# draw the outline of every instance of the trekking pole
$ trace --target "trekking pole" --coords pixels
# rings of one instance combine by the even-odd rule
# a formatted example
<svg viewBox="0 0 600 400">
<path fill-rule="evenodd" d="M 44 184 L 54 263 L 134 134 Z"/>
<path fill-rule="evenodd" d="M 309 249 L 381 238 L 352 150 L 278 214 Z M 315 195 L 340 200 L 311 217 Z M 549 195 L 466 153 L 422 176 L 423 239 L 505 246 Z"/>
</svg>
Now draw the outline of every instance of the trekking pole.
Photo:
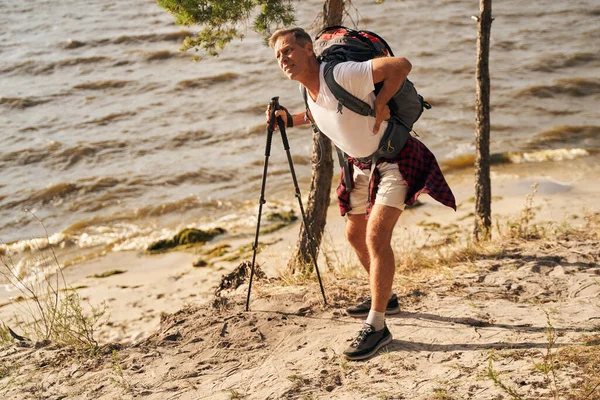
<svg viewBox="0 0 600 400">
<path fill-rule="evenodd" d="M 313 245 L 309 230 L 307 221 L 302 203 L 301 194 L 297 180 L 291 154 L 288 140 L 284 123 L 282 117 L 277 117 L 277 122 L 286 154 L 292 177 L 295 190 L 295 196 L 298 200 L 309 248 L 312 257 L 325 305 L 327 305 L 327 302 L 317 263 L 316 252 Z M 278 101 L 279 97 L 273 97 L 271 103 L 272 111 L 273 109 L 279 110 L 280 108 Z"/>
<path fill-rule="evenodd" d="M 271 145 L 276 118 L 275 117 L 275 111 L 274 101 L 271 101 L 270 105 L 271 109 L 267 131 L 267 135 L 265 153 L 264 166 L 262 179 L 261 192 L 259 202 L 259 207 L 255 239 L 253 246 L 253 254 L 251 270 L 245 311 L 248 311 L 252 284 L 254 274 L 259 235 L 262 210 L 262 206 L 266 203 L 264 196 L 265 191 L 269 156 L 270 158 Z"/>
</svg>

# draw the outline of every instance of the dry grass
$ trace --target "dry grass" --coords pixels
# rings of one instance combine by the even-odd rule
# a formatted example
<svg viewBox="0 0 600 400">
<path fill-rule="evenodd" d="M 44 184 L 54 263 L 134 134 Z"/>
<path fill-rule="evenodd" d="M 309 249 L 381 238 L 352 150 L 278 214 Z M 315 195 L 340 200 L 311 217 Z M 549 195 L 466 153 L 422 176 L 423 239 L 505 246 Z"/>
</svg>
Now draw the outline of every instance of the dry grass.
<svg viewBox="0 0 600 400">
<path fill-rule="evenodd" d="M 12 338 L 9 332 L 8 326 L 7 326 L 2 322 L 0 322 L 0 348 L 4 348 L 12 342 Z"/>
<path fill-rule="evenodd" d="M 584 240 L 600 240 L 600 213 L 585 212 L 583 225 L 578 226 L 574 226 L 572 222 L 566 220 L 561 223 L 555 221 L 541 222 L 535 222 L 536 216 L 540 206 L 534 206 L 536 192 L 538 184 L 531 185 L 532 193 L 526 195 L 525 204 L 519 215 L 513 218 L 510 218 L 503 222 L 496 220 L 496 228 L 500 241 L 510 239 L 527 240 L 546 240 L 550 239 L 565 240 L 573 239 Z"/>
<path fill-rule="evenodd" d="M 549 388 L 552 398 L 557 399 L 580 400 L 590 400 L 600 398 L 600 334 L 583 335 L 581 339 L 582 344 L 575 346 L 566 346 L 556 350 L 555 345 L 556 335 L 550 321 L 548 323 L 547 346 L 544 352 L 532 351 L 500 355 L 490 354 L 488 369 L 488 377 L 512 399 L 522 399 L 527 397 L 521 394 L 517 389 L 507 385 L 493 367 L 493 359 L 498 356 L 516 360 L 524 358 L 531 358 L 533 373 L 543 373 L 545 377 L 545 387 Z M 565 385 L 561 385 L 566 378 L 564 374 L 559 375 L 558 371 L 564 368 L 573 371 L 571 375 L 576 379 L 571 380 L 568 389 L 564 389 Z"/>
<path fill-rule="evenodd" d="M 509 219 L 502 228 L 498 222 L 497 225 L 497 229 L 500 236 L 504 238 L 535 239 L 543 237 L 546 229 L 539 224 L 532 224 L 536 215 L 536 209 L 533 204 L 537 191 L 538 183 L 531 185 L 532 193 L 526 195 L 525 203 L 520 215 L 515 219 Z"/>
<path fill-rule="evenodd" d="M 600 334 L 584 335 L 581 338 L 582 345 L 576 346 L 570 346 L 562 348 L 557 352 L 557 358 L 560 363 L 566 364 L 575 367 L 579 381 L 573 385 L 567 398 L 570 400 L 590 400 L 600 398 Z"/>
<path fill-rule="evenodd" d="M 489 256 L 501 255 L 506 244 L 521 241 L 534 241 L 541 240 L 558 243 L 574 239 L 582 241 L 591 240 L 600 241 L 600 213 L 588 213 L 584 218 L 583 223 L 575 227 L 571 221 L 558 222 L 536 222 L 535 196 L 537 192 L 537 184 L 533 184 L 531 193 L 526 196 L 524 205 L 519 215 L 496 224 L 498 233 L 492 241 L 472 242 L 469 228 L 461 230 L 454 225 L 450 227 L 440 227 L 435 230 L 441 232 L 442 239 L 434 241 L 429 237 L 406 230 L 396 237 L 392 244 L 396 260 L 396 282 L 418 289 L 419 281 L 425 278 L 441 274 L 452 275 L 452 269 L 458 266 L 469 268 L 475 266 L 476 262 Z M 322 251 L 328 273 L 323 279 L 338 281 L 338 285 L 345 286 L 341 281 L 346 280 L 368 279 L 351 246 L 337 246 L 331 235 L 326 233 L 323 242 Z M 287 270 L 280 271 L 280 282 L 285 285 L 303 285 L 317 280 L 312 265 L 305 268 L 299 268 L 294 272 Z"/>
<path fill-rule="evenodd" d="M 449 240 L 445 239 L 435 242 L 429 242 L 429 238 L 421 241 L 419 235 L 405 233 L 402 238 L 395 240 L 392 244 L 395 253 L 396 277 L 400 281 L 414 277 L 422 277 L 441 273 L 448 273 L 454 267 L 461 265 L 469 265 L 482 258 L 497 251 L 498 244 L 494 243 L 477 244 L 473 242 L 465 235 L 463 240 L 455 239 Z M 349 245 L 337 246 L 331 235 L 325 234 L 322 246 L 322 254 L 325 261 L 325 269 L 320 265 L 322 277 L 325 281 L 361 280 L 368 281 L 368 277 L 353 250 Z M 298 268 L 293 272 L 287 269 L 279 271 L 280 284 L 293 286 L 306 284 L 316 280 L 313 266 L 309 265 L 304 268 Z"/>
<path fill-rule="evenodd" d="M 420 246 L 413 242 L 409 241 L 402 241 L 400 245 L 395 247 L 396 261 L 396 271 L 401 274 L 408 275 L 425 272 L 429 270 L 436 272 L 447 270 L 462 264 L 471 264 L 477 260 L 490 253 L 495 246 L 488 244 L 481 245 L 467 239 L 457 243 L 444 241 L 430 244 L 426 243 Z"/>
<path fill-rule="evenodd" d="M 77 349 L 93 353 L 99 348 L 94 336 L 104 321 L 105 306 L 95 307 L 89 304 L 89 311 L 84 311 L 83 302 L 76 290 L 68 286 L 63 275 L 61 266 L 52 247 L 49 243 L 48 235 L 42 223 L 38 220 L 44 229 L 47 245 L 42 245 L 34 241 L 29 251 L 29 255 L 37 267 L 35 271 L 24 271 L 14 260 L 9 249 L 4 245 L 4 250 L 0 255 L 0 273 L 9 284 L 21 293 L 11 304 L 16 310 L 13 320 L 13 328 L 22 338 L 16 339 L 20 341 L 29 341 L 44 342 L 51 341 L 61 345 L 71 346 Z M 9 329 L 5 321 L 0 328 L 0 343 L 10 343 L 6 333 Z M 35 272 L 35 277 L 27 276 L 27 272 Z"/>
<path fill-rule="evenodd" d="M 557 334 L 548 312 L 544 311 L 547 319 L 546 330 L 546 346 L 544 351 L 534 350 L 520 350 L 496 355 L 493 350 L 489 355 L 488 368 L 488 378 L 506 394 L 513 399 L 523 399 L 528 397 L 520 393 L 516 388 L 509 386 L 501 379 L 499 373 L 493 368 L 493 361 L 495 357 L 508 358 L 514 361 L 521 359 L 530 359 L 532 364 L 532 373 L 542 373 L 545 379 L 543 387 L 548 388 L 553 399 L 584 400 L 600 399 L 600 334 L 583 334 L 580 339 L 581 345 L 570 345 L 556 349 Z M 565 390 L 565 373 L 559 374 L 562 369 L 572 371 L 569 375 L 573 376 L 575 380 L 569 380 L 570 384 Z"/>
</svg>

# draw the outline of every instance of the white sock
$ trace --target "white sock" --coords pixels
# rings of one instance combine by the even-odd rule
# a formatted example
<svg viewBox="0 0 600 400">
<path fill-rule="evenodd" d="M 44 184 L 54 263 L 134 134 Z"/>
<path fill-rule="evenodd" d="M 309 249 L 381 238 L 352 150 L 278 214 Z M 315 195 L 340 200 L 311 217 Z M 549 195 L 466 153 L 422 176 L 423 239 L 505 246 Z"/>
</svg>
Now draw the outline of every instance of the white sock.
<svg viewBox="0 0 600 400">
<path fill-rule="evenodd" d="M 374 327 L 375 331 L 378 331 L 384 328 L 385 324 L 385 313 L 383 312 L 378 312 L 372 309 L 369 312 L 366 322 L 366 323 L 371 325 Z"/>
</svg>

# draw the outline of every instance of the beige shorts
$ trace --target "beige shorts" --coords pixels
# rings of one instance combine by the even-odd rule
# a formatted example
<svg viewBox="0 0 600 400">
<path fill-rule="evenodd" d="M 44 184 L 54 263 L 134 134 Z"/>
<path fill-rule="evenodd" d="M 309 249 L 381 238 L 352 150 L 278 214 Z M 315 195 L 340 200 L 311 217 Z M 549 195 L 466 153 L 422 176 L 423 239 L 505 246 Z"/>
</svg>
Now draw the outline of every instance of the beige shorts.
<svg viewBox="0 0 600 400">
<path fill-rule="evenodd" d="M 384 162 L 378 165 L 378 169 L 380 173 L 380 179 L 375 199 L 375 204 L 388 206 L 404 210 L 406 197 L 408 191 L 408 187 L 396 164 Z M 351 210 L 348 214 L 365 214 L 369 189 L 370 169 L 361 170 L 355 167 L 354 170 L 354 186 L 350 194 L 350 202 Z"/>
</svg>

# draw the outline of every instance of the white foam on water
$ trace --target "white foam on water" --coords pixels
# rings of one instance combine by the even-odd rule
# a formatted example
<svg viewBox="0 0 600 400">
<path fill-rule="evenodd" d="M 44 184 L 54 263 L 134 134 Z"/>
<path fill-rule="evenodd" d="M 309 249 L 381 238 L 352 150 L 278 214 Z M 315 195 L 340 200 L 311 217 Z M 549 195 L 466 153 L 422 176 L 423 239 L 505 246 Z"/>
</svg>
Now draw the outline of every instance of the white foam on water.
<svg viewBox="0 0 600 400">
<path fill-rule="evenodd" d="M 40 238 L 36 238 L 20 240 L 10 244 L 4 244 L 3 246 L 8 251 L 16 253 L 22 253 L 26 251 L 33 250 L 42 250 L 47 248 L 51 245 L 55 246 L 60 244 L 65 240 L 66 236 L 62 232 L 58 232 L 46 238 L 47 237 Z"/>
<path fill-rule="evenodd" d="M 444 156 L 439 158 L 444 159 L 451 160 L 455 158 L 463 155 L 474 154 L 475 152 L 475 145 L 469 141 L 465 143 L 460 143 L 458 144 Z"/>
<path fill-rule="evenodd" d="M 63 267 L 53 259 L 52 254 L 48 253 L 39 252 L 35 258 L 26 257 L 22 258 L 14 264 L 11 262 L 7 262 L 2 266 L 3 280 L 6 282 L 2 286 L 6 292 L 18 292 L 29 295 L 30 291 L 38 292 L 45 289 L 38 287 L 40 283 L 47 279 L 47 277 L 59 271 Z"/>
<path fill-rule="evenodd" d="M 511 162 L 516 164 L 525 163 L 552 161 L 558 162 L 568 160 L 572 160 L 581 157 L 589 156 L 589 152 L 584 149 L 577 148 L 573 149 L 558 149 L 544 150 L 532 152 L 520 153 L 510 153 L 508 156 Z"/>
</svg>

